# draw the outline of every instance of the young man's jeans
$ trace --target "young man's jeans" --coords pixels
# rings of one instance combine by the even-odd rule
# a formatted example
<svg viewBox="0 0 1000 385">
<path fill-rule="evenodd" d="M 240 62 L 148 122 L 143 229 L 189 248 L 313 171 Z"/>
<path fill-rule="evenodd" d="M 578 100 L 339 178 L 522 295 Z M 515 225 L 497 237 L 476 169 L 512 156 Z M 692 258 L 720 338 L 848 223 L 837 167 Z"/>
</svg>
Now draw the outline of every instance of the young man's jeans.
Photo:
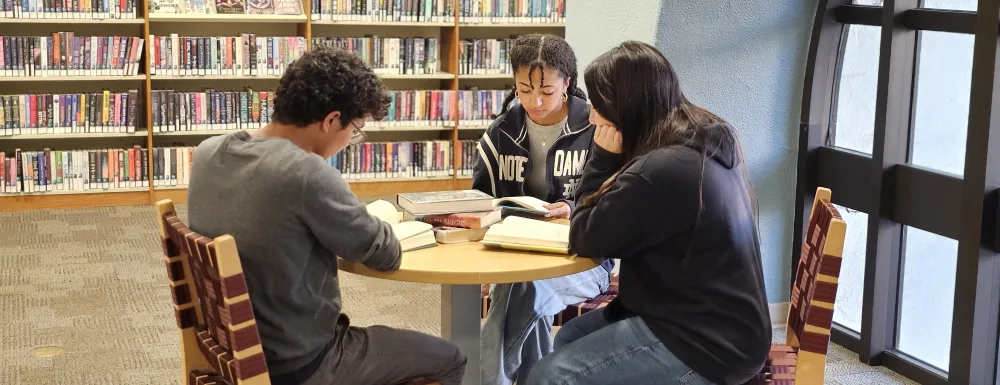
<svg viewBox="0 0 1000 385">
<path fill-rule="evenodd" d="M 608 271 L 601 265 L 590 270 L 567 276 L 531 282 L 495 285 L 490 292 L 491 305 L 481 332 L 481 380 L 483 385 L 510 385 L 516 380 L 525 378 L 535 363 L 553 350 L 552 337 L 552 324 L 556 315 L 568 306 L 597 296 L 608 289 L 610 279 Z"/>
<path fill-rule="evenodd" d="M 599 309 L 587 313 L 570 321 L 559 330 L 555 340 L 555 352 L 546 356 L 534 366 L 526 381 L 519 381 L 519 385 L 586 385 L 590 384 L 667 385 L 703 385 L 711 383 L 682 362 L 664 346 L 639 317 L 632 317 L 610 324 L 604 317 L 603 310 Z"/>
</svg>

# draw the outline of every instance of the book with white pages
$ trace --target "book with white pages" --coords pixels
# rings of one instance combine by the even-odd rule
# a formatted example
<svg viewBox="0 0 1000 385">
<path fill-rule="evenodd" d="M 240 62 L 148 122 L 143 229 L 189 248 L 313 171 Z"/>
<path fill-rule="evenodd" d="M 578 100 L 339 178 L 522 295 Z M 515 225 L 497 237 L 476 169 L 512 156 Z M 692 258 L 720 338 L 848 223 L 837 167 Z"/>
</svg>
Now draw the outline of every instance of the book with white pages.
<svg viewBox="0 0 1000 385">
<path fill-rule="evenodd" d="M 377 200 L 367 205 L 366 207 L 369 213 L 391 225 L 394 234 L 400 242 L 401 247 L 403 252 L 418 250 L 424 248 L 437 246 L 437 242 L 433 230 L 433 226 L 427 223 L 416 221 L 401 221 L 402 213 L 398 212 L 392 203 L 382 200 Z"/>
<path fill-rule="evenodd" d="M 490 227 L 480 243 L 489 246 L 517 250 L 535 251 L 560 254 L 569 254 L 569 225 L 565 224 L 549 222 L 516 216 L 511 216 L 501 222 Z"/>
<path fill-rule="evenodd" d="M 544 216 L 549 210 L 543 207 L 549 203 L 531 196 L 515 196 L 496 199 L 492 201 L 493 206 L 501 210 L 501 216 L 505 217 L 513 215 Z"/>
</svg>

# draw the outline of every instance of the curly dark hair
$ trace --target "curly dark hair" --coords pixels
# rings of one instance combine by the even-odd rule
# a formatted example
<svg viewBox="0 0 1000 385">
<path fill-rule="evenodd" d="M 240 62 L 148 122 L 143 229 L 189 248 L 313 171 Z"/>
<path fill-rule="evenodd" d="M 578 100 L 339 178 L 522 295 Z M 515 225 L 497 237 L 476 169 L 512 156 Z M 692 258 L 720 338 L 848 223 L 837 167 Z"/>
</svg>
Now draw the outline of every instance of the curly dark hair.
<svg viewBox="0 0 1000 385">
<path fill-rule="evenodd" d="M 339 110 L 341 124 L 346 125 L 353 120 L 370 115 L 372 119 L 380 120 L 386 116 L 390 100 L 383 83 L 367 64 L 353 52 L 333 47 L 321 47 L 310 50 L 288 67 L 281 78 L 276 92 L 272 119 L 280 123 L 303 127 L 322 120 L 331 112 Z"/>
<path fill-rule="evenodd" d="M 542 69 L 548 68 L 557 70 L 564 78 L 569 78 L 570 82 L 567 92 L 571 95 L 587 100 L 587 94 L 578 87 L 578 74 L 576 57 L 574 52 L 570 46 L 563 38 L 549 34 L 530 34 L 520 36 L 514 41 L 509 53 L 509 60 L 512 67 L 515 71 L 528 66 L 529 74 L 537 68 Z M 506 113 L 510 104 L 516 96 L 516 85 L 507 96 L 503 103 L 501 113 Z M 541 80 L 544 82 L 544 72 Z"/>
</svg>

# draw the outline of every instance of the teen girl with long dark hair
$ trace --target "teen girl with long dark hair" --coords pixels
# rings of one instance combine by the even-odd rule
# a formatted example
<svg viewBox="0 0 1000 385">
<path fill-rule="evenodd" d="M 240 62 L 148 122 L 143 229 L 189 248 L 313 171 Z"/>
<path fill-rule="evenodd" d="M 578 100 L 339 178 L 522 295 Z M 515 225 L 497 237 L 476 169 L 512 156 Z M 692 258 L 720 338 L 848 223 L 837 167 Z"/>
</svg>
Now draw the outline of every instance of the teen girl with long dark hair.
<svg viewBox="0 0 1000 385">
<path fill-rule="evenodd" d="M 770 349 L 771 327 L 762 273 L 752 194 L 736 131 L 720 117 L 690 103 L 682 93 L 677 76 L 667 59 L 654 46 L 629 40 L 599 57 L 586 69 L 585 82 L 592 101 L 591 121 L 596 125 L 594 155 L 589 161 L 576 194 L 578 205 L 571 220 L 570 245 L 573 252 L 590 257 L 620 257 L 620 294 L 607 308 L 592 311 L 567 323 L 556 336 L 555 351 L 536 364 L 524 385 L 555 384 L 741 384 L 760 370 Z"/>
</svg>

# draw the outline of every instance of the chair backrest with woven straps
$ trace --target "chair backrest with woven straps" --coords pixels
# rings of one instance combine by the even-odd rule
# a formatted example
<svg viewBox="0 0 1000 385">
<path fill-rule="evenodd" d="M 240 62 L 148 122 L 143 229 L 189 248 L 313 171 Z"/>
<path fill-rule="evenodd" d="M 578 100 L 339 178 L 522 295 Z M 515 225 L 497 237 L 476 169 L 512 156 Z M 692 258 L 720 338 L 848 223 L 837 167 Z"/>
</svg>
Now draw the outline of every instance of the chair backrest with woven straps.
<svg viewBox="0 0 1000 385">
<path fill-rule="evenodd" d="M 224 235 L 214 238 L 205 237 L 191 230 L 177 216 L 171 200 L 163 200 L 156 203 L 157 217 L 178 327 L 180 331 L 183 384 L 270 385 L 270 379 L 234 237 Z"/>
<path fill-rule="evenodd" d="M 795 272 L 795 284 L 792 290 L 786 333 L 786 344 L 797 354 L 794 377 L 796 384 L 819 384 L 823 382 L 835 302 L 842 259 L 842 255 L 846 231 L 846 224 L 831 201 L 831 190 L 820 187 L 817 191 L 802 245 L 800 259 Z"/>
</svg>

